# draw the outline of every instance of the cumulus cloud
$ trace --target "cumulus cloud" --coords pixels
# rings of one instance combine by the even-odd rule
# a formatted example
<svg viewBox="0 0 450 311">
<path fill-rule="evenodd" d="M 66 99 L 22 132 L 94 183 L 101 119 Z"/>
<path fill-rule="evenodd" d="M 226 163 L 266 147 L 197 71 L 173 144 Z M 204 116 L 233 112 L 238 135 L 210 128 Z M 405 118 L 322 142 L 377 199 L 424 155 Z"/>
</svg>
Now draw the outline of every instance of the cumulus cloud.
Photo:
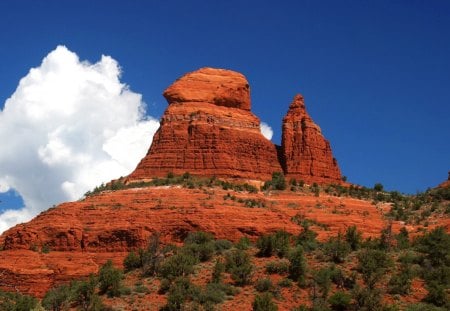
<svg viewBox="0 0 450 311">
<path fill-rule="evenodd" d="M 4 109 L 0 113 L 0 140 L 4 146 L 0 150 L 0 192 L 5 192 L 12 188 L 22 196 L 25 206 L 20 210 L 10 210 L 0 214 L 0 233 L 13 225 L 27 220 L 54 204 L 65 201 L 78 199 L 88 190 L 104 182 L 130 173 L 145 154 L 159 125 L 158 121 L 145 115 L 145 105 L 140 94 L 134 93 L 120 79 L 121 70 L 117 61 L 108 56 L 102 56 L 100 61 L 94 64 L 79 60 L 78 56 L 63 46 L 59 46 L 44 58 L 40 66 L 31 70 L 20 82 L 15 92 L 5 103 Z"/>
<path fill-rule="evenodd" d="M 260 130 L 263 136 L 269 140 L 271 140 L 273 135 L 273 131 L 271 127 L 266 123 L 265 122 L 261 122 L 260 126 Z"/>
</svg>

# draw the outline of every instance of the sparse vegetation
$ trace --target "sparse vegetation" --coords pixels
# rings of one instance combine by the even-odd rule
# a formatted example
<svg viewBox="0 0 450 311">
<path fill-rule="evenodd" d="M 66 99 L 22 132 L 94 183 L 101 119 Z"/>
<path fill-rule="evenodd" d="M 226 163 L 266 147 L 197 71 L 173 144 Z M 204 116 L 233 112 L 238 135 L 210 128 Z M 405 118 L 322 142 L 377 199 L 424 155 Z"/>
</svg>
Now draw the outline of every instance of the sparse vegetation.
<svg viewBox="0 0 450 311">
<path fill-rule="evenodd" d="M 157 233 L 151 237 L 146 248 L 132 252 L 124 259 L 125 279 L 131 278 L 135 280 L 128 289 L 124 286 L 123 273 L 108 260 L 99 270 L 98 275 L 54 288 L 48 291 L 41 304 L 45 310 L 65 310 L 70 307 L 82 310 L 103 310 L 114 301 L 107 297 L 115 296 L 139 309 L 136 297 L 151 295 L 165 295 L 168 300 L 159 306 L 160 310 L 217 310 L 239 291 L 245 291 L 254 310 L 277 310 L 279 304 L 285 302 L 286 294 L 305 293 L 308 300 L 292 310 L 447 310 L 449 306 L 448 295 L 450 279 L 450 237 L 443 228 L 438 227 L 410 240 L 407 229 L 402 229 L 399 234 L 393 234 L 389 227 L 384 228 L 379 238 L 363 240 L 359 231 L 354 226 L 347 228 L 345 234 L 332 236 L 325 242 L 316 241 L 316 233 L 309 228 L 310 222 L 304 222 L 302 232 L 296 238 L 283 230 L 261 236 L 255 245 L 251 244 L 248 238 L 242 238 L 236 245 L 226 240 L 215 240 L 213 235 L 205 232 L 192 232 L 187 234 L 183 244 L 178 246 L 162 246 Z M 39 307 L 39 301 L 16 294 L 2 294 L 0 296 L 0 309 L 13 310 L 11 306 Z M 423 301 L 407 302 L 406 297 L 416 290 L 412 285 L 415 278 L 423 282 L 427 291 Z M 395 303 L 387 305 L 386 300 Z"/>
</svg>

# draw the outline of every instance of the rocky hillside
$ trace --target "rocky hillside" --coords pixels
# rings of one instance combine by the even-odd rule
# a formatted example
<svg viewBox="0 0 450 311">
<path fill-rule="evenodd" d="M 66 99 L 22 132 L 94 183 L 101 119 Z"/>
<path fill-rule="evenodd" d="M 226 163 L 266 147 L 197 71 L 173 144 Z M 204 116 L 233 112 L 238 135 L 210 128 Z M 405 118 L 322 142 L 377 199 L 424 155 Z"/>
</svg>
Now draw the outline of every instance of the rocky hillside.
<svg viewBox="0 0 450 311">
<path fill-rule="evenodd" d="M 316 270 L 322 267 L 324 258 L 336 258 L 334 251 L 325 256 L 329 242 L 337 243 L 340 252 L 342 233 L 357 229 L 367 248 L 382 246 L 394 247 L 393 237 L 401 234 L 413 237 L 440 226 L 443 235 L 450 230 L 448 183 L 415 196 L 361 187 L 342 182 L 341 173 L 328 142 L 307 112 L 302 95 L 295 96 L 282 123 L 282 146 L 276 146 L 260 133 L 260 121 L 251 111 L 249 84 L 243 74 L 223 69 L 204 68 L 183 76 L 166 89 L 164 95 L 169 104 L 148 152 L 131 174 L 90 191 L 79 201 L 61 204 L 42 213 L 31 221 L 11 228 L 0 236 L 0 290 L 28 294 L 41 298 L 52 288 L 79 278 L 85 279 L 109 260 L 108 269 L 122 268 L 124 259 L 131 252 L 146 249 L 152 237 L 157 236 L 162 246 L 179 245 L 194 232 L 202 232 L 228 245 L 243 240 L 256 242 L 281 230 L 293 249 L 298 247 L 297 239 L 307 238 L 324 247 L 307 258 Z M 281 289 L 280 307 L 288 311 L 309 295 L 298 278 L 293 289 Z M 246 288 L 221 306 L 226 310 L 249 309 L 255 294 L 253 288 Z M 151 306 L 163 306 L 170 297 L 154 289 L 163 286 L 161 277 L 146 281 Z M 212 261 L 195 267 L 200 276 L 193 281 L 203 286 L 212 273 Z M 414 303 L 426 296 L 422 277 L 412 288 Z M 341 267 L 348 277 L 354 271 L 358 255 L 355 251 L 348 262 Z M 262 271 L 268 262 L 258 257 L 251 259 L 259 269 L 254 278 L 267 277 Z M 185 249 L 169 246 L 169 251 L 162 256 L 167 260 Z M 139 274 L 129 274 L 125 282 L 144 282 Z M 125 310 L 139 310 L 143 306 L 127 300 Z M 0 292 L 0 307 L 16 296 L 4 295 Z M 91 286 L 83 281 L 70 285 L 77 290 Z M 287 288 L 289 281 L 270 276 L 272 282 L 284 282 Z M 213 259 L 220 262 L 225 255 L 218 252 Z M 108 305 L 116 306 L 124 301 L 111 300 Z M 254 245 L 246 256 L 255 256 L 256 252 Z M 364 283 L 358 275 L 353 282 Z M 382 298 L 389 301 L 396 297 L 391 295 Z M 169 287 L 178 285 L 172 279 Z M 96 283 L 90 289 L 96 294 Z M 300 245 L 306 250 L 311 244 Z M 271 252 L 264 257 L 276 255 Z"/>
</svg>

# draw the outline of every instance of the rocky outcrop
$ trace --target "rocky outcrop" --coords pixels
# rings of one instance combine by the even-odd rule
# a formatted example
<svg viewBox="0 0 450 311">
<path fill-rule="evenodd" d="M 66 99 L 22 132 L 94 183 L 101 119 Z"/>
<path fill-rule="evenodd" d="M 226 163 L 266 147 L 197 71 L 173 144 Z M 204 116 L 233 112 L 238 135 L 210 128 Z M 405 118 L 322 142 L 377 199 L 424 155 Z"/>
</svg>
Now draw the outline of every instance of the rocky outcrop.
<svg viewBox="0 0 450 311">
<path fill-rule="evenodd" d="M 320 128 L 311 118 L 306 110 L 303 97 L 300 95 L 296 95 L 293 100 L 286 115 L 283 120 L 282 133 L 282 165 L 287 176 L 293 178 L 300 179 L 306 182 L 331 183 L 341 183 L 341 174 L 336 159 L 333 157 L 329 142 L 323 136 Z"/>
<path fill-rule="evenodd" d="M 447 180 L 440 184 L 438 187 L 443 188 L 449 188 L 450 186 L 450 171 L 448 172 L 448 176 Z"/>
<path fill-rule="evenodd" d="M 170 86 L 164 93 L 169 105 L 161 119 L 160 127 L 154 136 L 152 144 L 148 153 L 138 165 L 135 171 L 128 177 L 128 181 L 147 179 L 157 176 L 165 176 L 170 172 L 177 174 L 182 174 L 186 172 L 196 175 L 254 179 L 261 180 L 269 179 L 272 173 L 281 170 L 277 155 L 276 147 L 260 133 L 260 120 L 250 110 L 250 91 L 248 83 L 243 75 L 229 70 L 204 68 L 185 75 Z"/>
<path fill-rule="evenodd" d="M 336 161 L 333 157 L 329 143 L 322 135 L 319 127 L 314 123 L 305 110 L 303 99 L 300 95 L 296 96 L 283 122 L 282 147 L 276 146 L 262 136 L 260 132 L 260 120 L 251 112 L 250 89 L 246 79 L 242 74 L 229 70 L 208 68 L 204 68 L 183 76 L 165 90 L 164 95 L 169 104 L 161 120 L 160 127 L 154 136 L 152 144 L 147 154 L 141 161 L 133 173 L 127 177 L 127 182 L 142 180 L 165 176 L 169 173 L 180 174 L 187 172 L 195 175 L 262 180 L 270 179 L 272 173 L 282 171 L 290 177 L 300 179 L 309 183 L 341 183 L 341 175 Z"/>
<path fill-rule="evenodd" d="M 141 247 L 145 247 L 151 234 L 157 232 L 161 234 L 161 238 L 164 243 L 176 243 L 182 241 L 190 231 L 204 231 L 212 233 L 216 238 L 236 241 L 245 235 L 254 241 L 261 235 L 283 229 L 297 236 L 301 230 L 301 219 L 311 219 L 315 225 L 311 228 L 319 234 L 318 239 L 324 240 L 338 232 L 344 232 L 348 226 L 355 225 L 367 236 L 378 236 L 382 228 L 386 226 L 386 221 L 376 207 L 370 202 L 348 198 L 326 197 L 295 193 L 289 191 L 267 195 L 261 192 L 257 193 L 236 192 L 219 188 L 201 189 L 179 188 L 175 187 L 161 187 L 139 188 L 102 193 L 76 202 L 65 203 L 42 213 L 30 222 L 18 225 L 3 233 L 0 255 L 0 289 L 32 294 L 41 297 L 53 286 L 97 272 L 100 266 L 109 259 L 113 259 L 115 265 L 120 266 L 128 251 Z M 266 208 L 249 208 L 245 202 L 257 202 Z M 393 222 L 396 232 L 402 226 L 397 222 Z M 310 208 L 318 204 L 322 208 Z"/>
</svg>

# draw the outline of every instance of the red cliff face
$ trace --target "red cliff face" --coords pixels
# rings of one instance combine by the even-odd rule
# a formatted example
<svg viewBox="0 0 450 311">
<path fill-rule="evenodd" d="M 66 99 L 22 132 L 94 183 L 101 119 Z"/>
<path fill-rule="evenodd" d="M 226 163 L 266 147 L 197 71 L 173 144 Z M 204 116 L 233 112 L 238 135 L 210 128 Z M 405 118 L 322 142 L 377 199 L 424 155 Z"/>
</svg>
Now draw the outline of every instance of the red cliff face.
<svg viewBox="0 0 450 311">
<path fill-rule="evenodd" d="M 250 92 L 248 82 L 242 74 L 228 70 L 204 68 L 197 71 L 184 75 L 163 92 L 169 104 L 162 118 L 160 127 L 154 136 L 152 144 L 147 155 L 139 164 L 134 172 L 128 177 L 128 181 L 147 179 L 156 176 L 165 176 L 170 172 L 177 174 L 182 174 L 186 172 L 197 175 L 244 178 L 261 180 L 269 179 L 272 173 L 281 170 L 277 157 L 276 147 L 260 133 L 260 120 L 250 110 Z"/>
<path fill-rule="evenodd" d="M 319 127 L 314 123 L 305 110 L 303 99 L 300 95 L 296 96 L 283 122 L 283 138 L 281 148 L 277 154 L 277 147 L 260 134 L 260 120 L 251 112 L 250 93 L 248 82 L 242 74 L 229 70 L 208 68 L 204 68 L 183 76 L 165 90 L 164 95 L 169 104 L 161 120 L 161 126 L 154 136 L 152 145 L 146 156 L 141 161 L 134 172 L 128 177 L 128 181 L 146 180 L 156 176 L 165 176 L 170 172 L 177 174 L 188 172 L 195 175 L 241 178 L 260 180 L 270 179 L 272 173 L 282 171 L 290 177 L 301 179 L 309 183 L 341 183 L 341 175 L 336 161 L 333 157 L 329 143 L 322 135 Z"/>
<path fill-rule="evenodd" d="M 320 127 L 316 125 L 306 111 L 303 97 L 300 95 L 296 95 L 288 110 L 287 114 L 283 120 L 282 135 L 282 158 L 285 174 L 289 177 L 300 179 L 306 182 L 331 183 L 341 183 L 341 174 L 337 162 L 333 157 L 329 142 L 323 137 Z"/>
</svg>

